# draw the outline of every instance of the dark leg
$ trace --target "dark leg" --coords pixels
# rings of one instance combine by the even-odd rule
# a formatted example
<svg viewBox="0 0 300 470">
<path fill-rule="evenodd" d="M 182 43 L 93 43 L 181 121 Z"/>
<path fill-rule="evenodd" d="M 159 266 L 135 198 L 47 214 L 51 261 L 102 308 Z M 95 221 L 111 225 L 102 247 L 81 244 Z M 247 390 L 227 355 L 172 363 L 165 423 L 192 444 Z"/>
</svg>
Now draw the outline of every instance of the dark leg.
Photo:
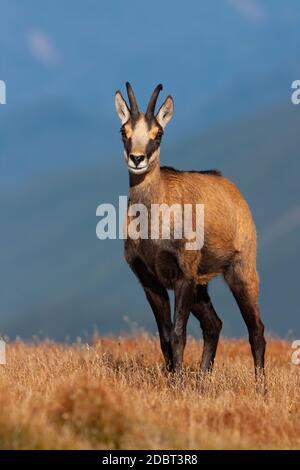
<svg viewBox="0 0 300 470">
<path fill-rule="evenodd" d="M 159 333 L 162 352 L 165 360 L 167 370 L 169 371 L 173 370 L 173 361 L 171 343 L 170 338 L 172 325 L 169 298 L 167 290 L 162 286 L 139 258 L 137 258 L 131 267 L 141 283 L 144 289 L 145 293 L 156 319 Z"/>
<path fill-rule="evenodd" d="M 174 366 L 174 370 L 177 371 L 181 370 L 183 361 L 183 354 L 186 342 L 186 329 L 187 323 L 193 300 L 194 291 L 193 290 L 193 286 L 185 280 L 179 280 L 176 285 L 174 290 L 175 292 L 175 304 L 174 321 L 171 332 L 171 341 L 173 356 Z"/>
<path fill-rule="evenodd" d="M 200 368 L 203 371 L 207 371 L 212 369 L 216 352 L 222 325 L 222 323 L 215 311 L 208 293 L 207 285 L 197 285 L 196 300 L 191 310 L 194 316 L 199 320 L 203 334 L 204 345 Z"/>
<path fill-rule="evenodd" d="M 258 303 L 258 285 L 259 283 L 256 271 L 245 272 L 240 264 L 238 264 L 229 268 L 229 269 L 225 275 L 225 279 L 229 286 L 236 300 L 248 330 L 249 336 L 249 340 L 254 361 L 256 379 L 264 377 L 264 361 L 265 349 L 264 326 L 260 318 L 260 313 Z"/>
</svg>

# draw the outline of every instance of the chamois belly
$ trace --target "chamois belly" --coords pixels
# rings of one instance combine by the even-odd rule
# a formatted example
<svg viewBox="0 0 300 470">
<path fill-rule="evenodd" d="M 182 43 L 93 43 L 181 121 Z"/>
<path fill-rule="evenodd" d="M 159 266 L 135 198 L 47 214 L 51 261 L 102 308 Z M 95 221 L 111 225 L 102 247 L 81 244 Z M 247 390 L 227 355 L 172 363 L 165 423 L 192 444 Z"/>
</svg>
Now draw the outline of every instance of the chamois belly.
<svg viewBox="0 0 300 470">
<path fill-rule="evenodd" d="M 135 258 L 141 259 L 145 266 L 166 289 L 174 289 L 175 283 L 182 278 L 188 279 L 195 284 L 205 284 L 212 279 L 222 273 L 226 260 L 217 257 L 212 254 L 208 253 L 204 246 L 201 251 L 186 250 L 180 245 L 180 241 L 168 240 L 158 241 L 149 240 L 128 240 L 125 246 L 125 251 L 127 260 L 131 265 Z"/>
</svg>

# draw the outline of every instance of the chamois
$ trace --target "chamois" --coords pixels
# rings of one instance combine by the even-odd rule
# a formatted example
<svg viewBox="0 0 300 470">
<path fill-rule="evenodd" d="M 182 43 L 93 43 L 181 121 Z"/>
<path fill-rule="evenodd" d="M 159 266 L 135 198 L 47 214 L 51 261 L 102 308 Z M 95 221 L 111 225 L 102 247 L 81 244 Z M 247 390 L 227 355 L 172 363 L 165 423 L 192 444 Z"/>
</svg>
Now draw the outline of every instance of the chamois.
<svg viewBox="0 0 300 470">
<path fill-rule="evenodd" d="M 126 82 L 129 107 L 119 91 L 115 93 L 115 106 L 122 124 L 121 133 L 124 146 L 124 154 L 129 172 L 129 191 L 128 210 L 134 203 L 142 203 L 149 208 L 153 204 L 193 204 L 203 204 L 205 217 L 203 247 L 198 250 L 185 250 L 185 239 L 133 239 L 129 237 L 125 240 L 125 258 L 143 287 L 157 323 L 162 351 L 168 371 L 181 371 L 186 340 L 186 327 L 190 312 L 199 320 L 203 335 L 204 345 L 200 367 L 202 371 L 210 371 L 213 365 L 222 324 L 212 304 L 208 291 L 208 281 L 222 273 L 238 305 L 248 330 L 256 377 L 260 372 L 264 377 L 264 361 L 265 349 L 264 326 L 260 318 L 258 299 L 259 282 L 256 266 L 256 230 L 249 207 L 237 187 L 217 171 L 182 171 L 160 166 L 160 146 L 165 127 L 172 117 L 174 108 L 172 96 L 168 96 L 155 115 L 155 108 L 157 99 L 163 85 L 158 85 L 153 92 L 145 113 L 139 111 L 138 105 L 131 85 Z M 167 288 L 173 290 L 175 297 L 174 319 L 172 320 Z M 127 224 L 132 219 L 127 214 Z"/>
</svg>

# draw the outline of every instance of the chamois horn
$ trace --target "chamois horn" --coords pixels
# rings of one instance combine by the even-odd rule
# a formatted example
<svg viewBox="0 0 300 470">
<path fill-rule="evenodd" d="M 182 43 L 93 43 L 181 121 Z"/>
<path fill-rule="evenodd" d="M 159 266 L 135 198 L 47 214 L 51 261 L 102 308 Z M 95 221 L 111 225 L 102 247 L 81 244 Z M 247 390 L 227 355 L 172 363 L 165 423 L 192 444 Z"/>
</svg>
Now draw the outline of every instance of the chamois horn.
<svg viewBox="0 0 300 470">
<path fill-rule="evenodd" d="M 139 111 L 136 99 L 132 88 L 129 82 L 126 82 L 126 85 L 127 93 L 130 105 L 130 109 L 131 113 L 133 116 L 134 117 L 138 116 L 139 112 Z"/>
<path fill-rule="evenodd" d="M 162 84 L 158 84 L 160 85 L 157 85 L 153 92 L 148 104 L 148 106 L 146 112 L 146 116 L 148 119 L 152 119 L 154 116 L 155 107 L 157 100 L 158 96 L 160 92 L 163 88 Z"/>
</svg>

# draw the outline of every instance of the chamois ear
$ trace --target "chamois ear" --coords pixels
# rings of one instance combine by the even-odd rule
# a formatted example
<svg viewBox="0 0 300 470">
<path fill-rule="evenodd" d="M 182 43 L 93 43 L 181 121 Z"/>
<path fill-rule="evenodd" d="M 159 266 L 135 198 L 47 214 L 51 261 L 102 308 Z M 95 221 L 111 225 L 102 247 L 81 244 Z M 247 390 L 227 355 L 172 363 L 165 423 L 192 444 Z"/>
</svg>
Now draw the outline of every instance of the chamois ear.
<svg viewBox="0 0 300 470">
<path fill-rule="evenodd" d="M 125 100 L 124 99 L 120 91 L 117 91 L 115 94 L 115 105 L 117 113 L 121 121 L 122 125 L 127 122 L 130 116 L 130 112 Z"/>
<path fill-rule="evenodd" d="M 164 128 L 172 118 L 174 109 L 174 105 L 172 97 L 169 95 L 164 102 L 160 108 L 156 116 L 156 118 L 159 124 Z"/>
</svg>

